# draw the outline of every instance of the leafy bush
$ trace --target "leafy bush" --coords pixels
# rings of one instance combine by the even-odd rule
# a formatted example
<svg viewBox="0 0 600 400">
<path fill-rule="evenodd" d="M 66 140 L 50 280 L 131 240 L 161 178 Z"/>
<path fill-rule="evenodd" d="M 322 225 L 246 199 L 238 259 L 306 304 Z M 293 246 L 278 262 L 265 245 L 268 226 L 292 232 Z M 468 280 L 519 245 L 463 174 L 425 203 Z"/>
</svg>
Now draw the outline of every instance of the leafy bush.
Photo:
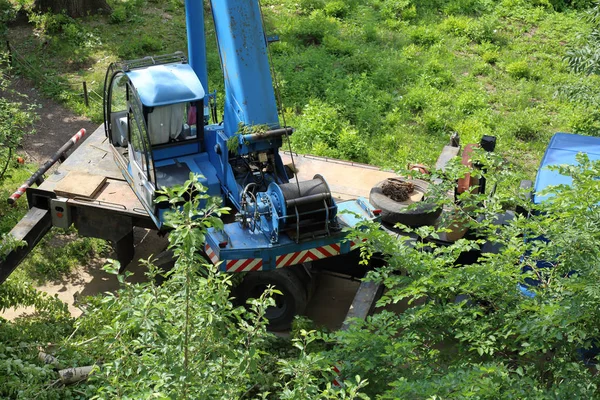
<svg viewBox="0 0 600 400">
<path fill-rule="evenodd" d="M 112 24 L 120 24 L 126 22 L 134 22 L 137 18 L 139 11 L 143 9 L 145 1 L 143 0 L 131 0 L 123 2 L 117 2 L 112 5 L 112 10 L 109 19 Z"/>
<path fill-rule="evenodd" d="M 543 111 L 535 109 L 529 109 L 514 113 L 508 125 L 508 130 L 511 135 L 522 141 L 529 142 L 538 139 L 543 132 L 541 127 L 544 125 L 544 119 L 547 118 L 543 115 Z"/>
<path fill-rule="evenodd" d="M 74 23 L 75 21 L 65 13 L 56 14 L 48 13 L 43 13 L 37 14 L 33 13 L 29 15 L 30 22 L 32 22 L 36 28 L 38 30 L 43 33 L 51 35 L 57 34 L 61 33 L 66 25 Z"/>
<path fill-rule="evenodd" d="M 588 135 L 596 136 L 600 136 L 600 114 L 597 108 L 586 107 L 581 109 L 579 108 L 574 112 L 570 119 L 570 128 L 572 132 L 577 133 Z"/>
<path fill-rule="evenodd" d="M 518 61 L 510 63 L 506 66 L 506 72 L 512 77 L 516 79 L 526 79 L 531 77 L 531 73 L 529 65 L 526 61 Z"/>
<path fill-rule="evenodd" d="M 580 166 L 558 168 L 562 174 L 574 176 L 573 186 L 563 185 L 549 189 L 554 199 L 534 208 L 519 197 L 513 175 L 506 170 L 507 164 L 493 155 L 479 154 L 474 157 L 487 168 L 488 185 L 502 185 L 506 190 L 491 196 L 467 194 L 460 196 L 461 205 L 452 204 L 445 194 L 457 186 L 453 179 L 435 189 L 440 201 L 464 217 L 463 221 L 500 248 L 499 252 L 479 257 L 474 264 L 461 265 L 458 256 L 484 243 L 475 234 L 448 246 L 438 247 L 425 239 L 435 233 L 435 228 L 404 229 L 426 241 L 409 243 L 381 231 L 374 225 L 355 233 L 368 239 L 363 254 L 386 254 L 388 266 L 371 274 L 371 279 L 384 283 L 387 290 L 378 305 L 403 303 L 405 311 L 399 314 L 382 311 L 365 321 L 356 321 L 349 330 L 333 333 L 329 339 L 336 344 L 327 353 L 331 359 L 345 360 L 340 367 L 348 377 L 357 374 L 371 382 L 364 390 L 370 396 L 384 399 L 401 398 L 432 398 L 438 396 L 453 398 L 597 398 L 599 389 L 594 375 L 589 372 L 580 355 L 598 339 L 597 325 L 600 315 L 596 306 L 600 256 L 597 247 L 600 229 L 586 227 L 599 212 L 600 188 L 595 180 L 600 172 L 600 162 L 588 162 L 584 157 L 578 158 Z M 509 200 L 530 210 L 529 219 L 519 215 L 505 225 L 495 225 L 495 214 Z M 535 293 L 535 299 L 524 296 L 517 287 L 529 277 L 541 280 L 539 285 L 527 287 Z M 445 173 L 455 179 L 466 171 L 457 163 L 449 166 Z M 553 267 L 544 269 L 537 267 L 537 260 L 552 260 Z M 523 240 L 543 234 L 547 241 Z M 523 273 L 523 265 L 532 266 L 533 272 Z M 449 226 L 453 220 L 446 219 L 442 226 Z M 476 206 L 485 202 L 485 210 Z"/>
<path fill-rule="evenodd" d="M 163 46 L 161 39 L 153 35 L 143 34 L 144 35 L 130 37 L 130 40 L 123 42 L 121 46 L 118 49 L 118 57 L 121 59 L 132 59 L 142 57 L 151 54 L 155 54 L 161 50 Z"/>
<path fill-rule="evenodd" d="M 440 40 L 440 36 L 438 32 L 434 29 L 426 25 L 421 25 L 416 27 L 410 31 L 410 35 L 411 39 L 415 44 L 423 46 L 430 46 L 434 44 Z"/>
<path fill-rule="evenodd" d="M 325 8 L 325 0 L 300 0 L 298 5 L 300 10 L 302 10 L 304 13 L 309 14 L 313 11 L 316 10 L 321 10 Z"/>
<path fill-rule="evenodd" d="M 494 42 L 498 40 L 496 33 L 499 23 L 497 19 L 493 16 L 483 17 L 477 19 L 464 16 L 457 16 L 451 15 L 444 20 L 440 25 L 440 29 L 444 32 L 452 34 L 456 36 L 465 37 L 477 43 Z"/>
<path fill-rule="evenodd" d="M 381 16 L 388 26 L 392 29 L 397 29 L 402 26 L 402 22 L 414 20 L 417 16 L 417 10 L 415 5 L 412 0 L 388 0 L 383 2 L 381 9 Z"/>
<path fill-rule="evenodd" d="M 335 158 L 350 159 L 361 161 L 366 161 L 367 148 L 362 137 L 358 135 L 355 129 L 341 118 L 338 110 L 330 105 L 312 99 L 305 107 L 301 116 L 296 124 L 296 131 L 292 137 L 292 142 L 299 151 L 310 152 L 320 156 L 326 156 Z"/>
<path fill-rule="evenodd" d="M 322 12 L 317 11 L 313 11 L 308 18 L 290 21 L 290 26 L 286 32 L 291 35 L 301 44 L 305 46 L 317 46 L 322 44 L 325 36 L 336 32 L 337 28 L 334 22 Z"/>
<path fill-rule="evenodd" d="M 350 5 L 347 1 L 335 0 L 334 1 L 330 1 L 325 5 L 324 10 L 325 14 L 332 17 L 339 18 L 345 18 L 350 11 Z"/>
<path fill-rule="evenodd" d="M 63 279 L 71 273 L 75 267 L 86 265 L 92 258 L 101 256 L 106 254 L 109 248 L 105 241 L 98 239 L 78 237 L 75 230 L 72 229 L 68 231 L 63 231 L 59 230 L 45 236 L 39 244 L 22 264 L 23 269 L 31 278 L 36 280 L 40 283 Z"/>
<path fill-rule="evenodd" d="M 486 11 L 490 8 L 490 1 L 482 0 L 451 0 L 444 3 L 446 3 L 443 7 L 443 12 L 449 15 L 462 14 L 479 14 Z"/>
</svg>

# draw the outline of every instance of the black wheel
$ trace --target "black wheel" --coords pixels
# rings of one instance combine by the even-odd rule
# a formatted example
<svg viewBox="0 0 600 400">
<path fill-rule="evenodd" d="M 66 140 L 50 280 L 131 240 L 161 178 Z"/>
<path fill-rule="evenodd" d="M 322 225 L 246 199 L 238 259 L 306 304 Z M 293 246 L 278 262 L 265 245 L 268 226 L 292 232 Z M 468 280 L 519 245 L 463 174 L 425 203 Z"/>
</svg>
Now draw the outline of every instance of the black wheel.
<svg viewBox="0 0 600 400">
<path fill-rule="evenodd" d="M 308 301 L 308 289 L 306 281 L 300 278 L 300 274 L 292 270 L 295 268 L 302 268 L 299 266 L 268 271 L 248 272 L 236 289 L 234 294 L 240 303 L 245 304 L 249 298 L 258 298 L 270 284 L 282 293 L 281 295 L 273 295 L 276 305 L 268 308 L 266 311 L 266 317 L 268 320 L 270 329 L 276 331 L 286 330 L 290 328 L 295 315 L 301 314 L 305 311 Z"/>
<path fill-rule="evenodd" d="M 383 194 L 383 185 L 387 182 L 384 180 L 377 184 L 371 189 L 369 199 L 371 204 L 376 208 L 382 210 L 381 215 L 382 221 L 391 224 L 401 223 L 411 227 L 418 227 L 426 225 L 432 225 L 440 215 L 442 210 L 438 205 L 421 202 L 417 202 L 416 208 L 407 210 L 408 206 L 415 203 L 409 199 L 401 202 L 395 201 Z M 414 186 L 414 190 L 426 195 L 429 187 L 429 183 L 419 179 L 405 179 L 406 182 L 411 182 Z"/>
<path fill-rule="evenodd" d="M 164 250 L 156 256 L 156 260 L 153 264 L 157 267 L 158 271 L 157 275 L 153 278 L 156 285 L 162 285 L 168 277 L 165 277 L 165 274 L 172 270 L 174 268 L 175 262 L 174 254 L 172 250 Z"/>
</svg>

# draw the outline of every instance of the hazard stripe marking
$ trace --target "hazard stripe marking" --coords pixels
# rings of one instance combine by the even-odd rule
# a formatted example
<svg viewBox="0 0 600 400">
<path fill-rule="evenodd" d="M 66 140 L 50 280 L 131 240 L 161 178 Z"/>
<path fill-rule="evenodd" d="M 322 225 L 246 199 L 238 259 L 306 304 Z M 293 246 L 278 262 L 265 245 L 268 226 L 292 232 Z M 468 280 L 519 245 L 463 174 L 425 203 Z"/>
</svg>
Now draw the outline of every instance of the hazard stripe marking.
<svg viewBox="0 0 600 400">
<path fill-rule="evenodd" d="M 216 264 L 219 260 L 218 256 L 214 253 L 211 247 L 207 244 L 205 246 L 205 251 L 207 255 L 213 264 Z"/>
<path fill-rule="evenodd" d="M 310 249 L 280 255 L 275 258 L 275 268 L 281 268 L 286 267 L 335 256 L 341 254 L 341 243 L 334 243 L 334 244 L 322 246 Z M 225 270 L 229 272 L 244 272 L 261 270 L 263 266 L 263 258 L 250 258 L 248 259 L 241 259 L 227 260 L 225 263 Z M 206 253 L 213 263 L 217 263 L 219 258 L 210 246 L 206 245 L 205 248 Z M 356 248 L 361 244 L 350 241 L 350 248 L 352 250 Z"/>
</svg>

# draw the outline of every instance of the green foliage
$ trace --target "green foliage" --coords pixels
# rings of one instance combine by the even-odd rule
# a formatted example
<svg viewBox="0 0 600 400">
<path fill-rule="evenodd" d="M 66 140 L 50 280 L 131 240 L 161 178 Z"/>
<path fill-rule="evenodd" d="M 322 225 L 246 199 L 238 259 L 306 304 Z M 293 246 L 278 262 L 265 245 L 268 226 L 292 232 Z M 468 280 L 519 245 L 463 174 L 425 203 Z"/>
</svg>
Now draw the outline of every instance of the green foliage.
<svg viewBox="0 0 600 400">
<path fill-rule="evenodd" d="M 7 24 L 15 19 L 18 11 L 8 0 L 0 0 L 0 37 L 3 37 L 7 32 Z"/>
<path fill-rule="evenodd" d="M 163 45 L 160 39 L 153 35 L 149 34 L 142 34 L 142 35 L 130 37 L 130 40 L 123 42 L 119 48 L 117 54 L 120 59 L 133 59 L 141 57 L 145 54 L 157 54 L 162 49 Z"/>
<path fill-rule="evenodd" d="M 129 1 L 120 2 L 116 2 L 112 6 L 112 11 L 110 17 L 110 23 L 115 24 L 129 23 L 136 22 L 139 18 L 139 13 L 141 9 L 145 6 L 145 0 L 131 0 Z"/>
<path fill-rule="evenodd" d="M 315 331 L 300 330 L 290 343 L 276 338 L 266 331 L 265 309 L 274 303 L 273 290 L 268 288 L 260 298 L 250 300 L 247 307 L 234 306 L 231 297 L 232 275 L 220 273 L 198 254 L 204 245 L 204 235 L 207 229 L 222 227 L 221 215 L 229 210 L 220 206 L 218 200 L 209 198 L 195 176 L 191 176 L 184 186 L 166 189 L 157 201 L 168 201 L 173 207 L 167 215 L 167 225 L 174 229 L 169 236 L 170 247 L 177 258 L 174 269 L 167 273 L 169 279 L 159 286 L 154 284 L 154 278 L 159 272 L 150 259 L 145 261 L 150 279 L 147 283 L 133 284 L 127 281 L 128 273 L 117 276 L 122 285 L 118 292 L 83 300 L 84 313 L 76 322 L 65 316 L 66 309 L 45 299 L 38 310 L 43 311 L 39 316 L 10 323 L 0 322 L 0 395 L 5 397 L 26 398 L 40 397 L 46 399 L 178 398 L 260 398 L 299 399 L 303 398 L 346 399 L 367 398 L 359 392 L 368 382 L 357 377 L 340 390 L 332 386 L 333 373 L 329 359 L 313 350 L 320 348 L 313 345 L 319 338 Z M 96 365 L 88 380 L 72 387 L 57 385 L 55 371 L 36 360 L 37 352 L 36 340 L 43 344 L 52 343 L 51 353 L 64 365 Z M 31 303 L 37 295 L 35 291 L 15 289 L 11 285 L 0 287 L 0 300 L 16 298 L 18 303 Z M 118 263 L 113 262 L 104 267 L 107 272 L 117 275 Z M 207 201 L 207 208 L 198 209 L 199 201 Z M 181 206 L 185 197 L 191 199 Z"/>
<path fill-rule="evenodd" d="M 298 121 L 296 125 L 296 132 L 291 136 L 294 147 L 300 151 L 312 149 L 315 155 L 342 158 L 350 158 L 358 161 L 365 160 L 366 156 L 366 147 L 362 139 L 353 127 L 342 119 L 338 110 L 331 106 L 312 99 L 305 107 L 302 116 Z"/>
<path fill-rule="evenodd" d="M 544 135 L 536 135 L 526 142 L 516 139 L 513 120 L 502 117 L 524 112 L 530 106 L 515 89 L 515 80 L 523 81 L 518 88 L 527 93 L 536 85 L 535 103 L 549 115 L 537 129 L 544 132 L 574 129 L 593 132 L 595 122 L 584 119 L 566 96 L 554 96 L 558 88 L 573 79 L 563 60 L 568 49 L 580 48 L 594 26 L 593 17 L 581 23 L 579 19 L 585 13 L 586 1 L 506 0 L 499 2 L 487 0 L 353 0 L 348 2 L 333 0 L 262 0 L 268 34 L 277 33 L 281 40 L 270 45 L 272 60 L 280 85 L 283 104 L 290 121 L 300 121 L 306 104 L 313 99 L 336 108 L 338 118 L 344 119 L 362 140 L 353 147 L 366 147 L 358 153 L 354 150 L 332 151 L 320 141 L 312 141 L 316 147 L 303 146 L 301 151 L 347 157 L 354 153 L 363 161 L 388 166 L 410 162 L 433 164 L 444 134 L 457 127 L 482 125 L 495 134 L 510 152 L 526 152 L 528 157 L 517 157 L 518 162 L 541 156 Z M 98 121 L 102 118 L 99 103 L 86 110 L 78 90 L 67 88 L 67 81 L 80 88 L 80 80 L 87 80 L 89 88 L 100 94 L 106 65 L 117 58 L 128 59 L 185 49 L 184 14 L 180 3 L 169 0 L 110 1 L 114 13 L 110 16 L 72 20 L 64 16 L 30 16 L 40 27 L 38 36 L 9 38 L 27 56 L 27 61 L 43 72 L 43 92 L 64 101 L 79 112 L 84 112 Z M 215 41 L 208 37 L 208 62 L 210 87 L 216 89 L 222 105 L 223 83 Z M 478 96 L 482 91 L 488 106 L 465 114 L 463 107 L 456 107 L 452 100 L 464 96 Z M 210 14 L 207 9 L 207 33 L 214 36 Z M 599 86 L 594 82 L 588 85 L 593 93 Z M 532 172 L 533 162 L 522 166 Z M 27 69 L 22 72 L 35 78 Z M 425 140 L 434 135 L 433 143 Z"/>
<path fill-rule="evenodd" d="M 73 228 L 67 231 L 61 230 L 57 230 L 45 236 L 28 257 L 22 262 L 21 266 L 30 278 L 42 283 L 46 281 L 60 280 L 67 276 L 77 267 L 87 265 L 89 260 L 106 254 L 110 247 L 105 241 L 98 239 L 78 237 L 76 230 Z"/>
<path fill-rule="evenodd" d="M 416 241 L 400 236 L 391 236 L 372 225 L 354 233 L 368 238 L 363 254 L 386 254 L 388 266 L 372 273 L 370 278 L 384 283 L 387 289 L 380 301 L 380 307 L 402 302 L 404 311 L 399 313 L 381 312 L 365 321 L 356 321 L 349 330 L 332 334 L 330 338 L 337 345 L 328 351 L 332 359 L 345 360 L 341 370 L 349 376 L 357 374 L 370 381 L 365 393 L 380 398 L 534 398 L 598 398 L 597 380 L 585 366 L 580 356 L 598 339 L 596 325 L 600 317 L 596 304 L 599 255 L 597 244 L 600 230 L 589 223 L 600 211 L 600 189 L 595 178 L 600 172 L 600 162 L 589 162 L 586 157 L 578 156 L 579 166 L 556 167 L 562 174 L 573 177 L 573 186 L 559 185 L 537 195 L 551 194 L 551 199 L 536 207 L 524 202 L 516 187 L 513 176 L 502 159 L 486 154 L 476 154 L 474 159 L 486 166 L 487 184 L 505 188 L 491 195 L 460 194 L 458 204 L 449 203 L 445 193 L 455 187 L 454 178 L 466 172 L 460 164 L 451 165 L 445 172 L 449 182 L 435 187 L 440 196 L 437 201 L 448 207 L 439 230 L 432 228 L 404 229 L 416 235 Z M 430 241 L 458 221 L 471 227 L 473 234 L 448 246 L 438 246 Z M 482 247 L 483 238 L 499 247 L 499 253 L 482 255 L 474 264 L 461 265 L 458 258 L 461 253 Z M 527 210 L 526 217 L 518 215 L 504 226 L 495 225 L 495 215 L 508 203 L 521 205 Z M 536 294 L 534 299 L 523 295 L 517 287 L 520 283 Z M 543 268 L 539 260 L 551 262 L 550 268 Z M 528 279 L 539 281 L 534 287 Z M 543 236 L 545 240 L 530 239 Z M 524 273 L 524 266 L 532 269 Z"/>
<path fill-rule="evenodd" d="M 27 96 L 20 94 L 10 87 L 10 74 L 12 69 L 8 62 L 8 55 L 4 52 L 0 52 L 0 64 L 3 68 L 3 72 L 0 76 L 0 93 L 4 94 L 0 99 L 0 181 L 4 180 L 7 170 L 7 166 L 13 162 L 9 159 L 14 153 L 21 140 L 24 135 L 33 132 L 32 122 L 37 118 L 33 112 L 34 104 L 27 104 Z"/>
<path fill-rule="evenodd" d="M 525 61 L 518 61 L 508 64 L 506 67 L 506 71 L 512 78 L 519 79 L 528 78 L 532 75 L 528 63 Z"/>
<path fill-rule="evenodd" d="M 347 2 L 339 0 L 335 0 L 327 3 L 324 8 L 324 11 L 326 15 L 337 18 L 343 18 L 347 16 L 350 11 L 350 4 Z"/>
</svg>

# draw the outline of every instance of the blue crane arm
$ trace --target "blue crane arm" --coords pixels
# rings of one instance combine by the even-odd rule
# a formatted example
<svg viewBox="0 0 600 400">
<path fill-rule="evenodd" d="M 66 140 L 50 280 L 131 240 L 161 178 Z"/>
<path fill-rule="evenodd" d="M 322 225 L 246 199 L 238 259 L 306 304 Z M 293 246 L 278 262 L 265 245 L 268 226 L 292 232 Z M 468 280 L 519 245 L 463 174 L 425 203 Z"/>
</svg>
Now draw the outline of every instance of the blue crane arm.
<svg viewBox="0 0 600 400">
<path fill-rule="evenodd" d="M 188 57 L 190 65 L 198 77 L 207 95 L 209 93 L 208 86 L 208 79 L 206 53 L 206 42 L 204 26 L 204 16 L 203 1 L 193 0 L 185 0 L 186 20 L 188 51 Z"/>
<path fill-rule="evenodd" d="M 225 134 L 229 137 L 237 132 L 239 124 L 248 125 L 268 125 L 272 130 L 279 127 L 277 108 L 267 53 L 267 43 L 263 25 L 261 12 L 257 0 L 211 0 L 212 10 L 225 84 L 224 124 Z"/>
</svg>

